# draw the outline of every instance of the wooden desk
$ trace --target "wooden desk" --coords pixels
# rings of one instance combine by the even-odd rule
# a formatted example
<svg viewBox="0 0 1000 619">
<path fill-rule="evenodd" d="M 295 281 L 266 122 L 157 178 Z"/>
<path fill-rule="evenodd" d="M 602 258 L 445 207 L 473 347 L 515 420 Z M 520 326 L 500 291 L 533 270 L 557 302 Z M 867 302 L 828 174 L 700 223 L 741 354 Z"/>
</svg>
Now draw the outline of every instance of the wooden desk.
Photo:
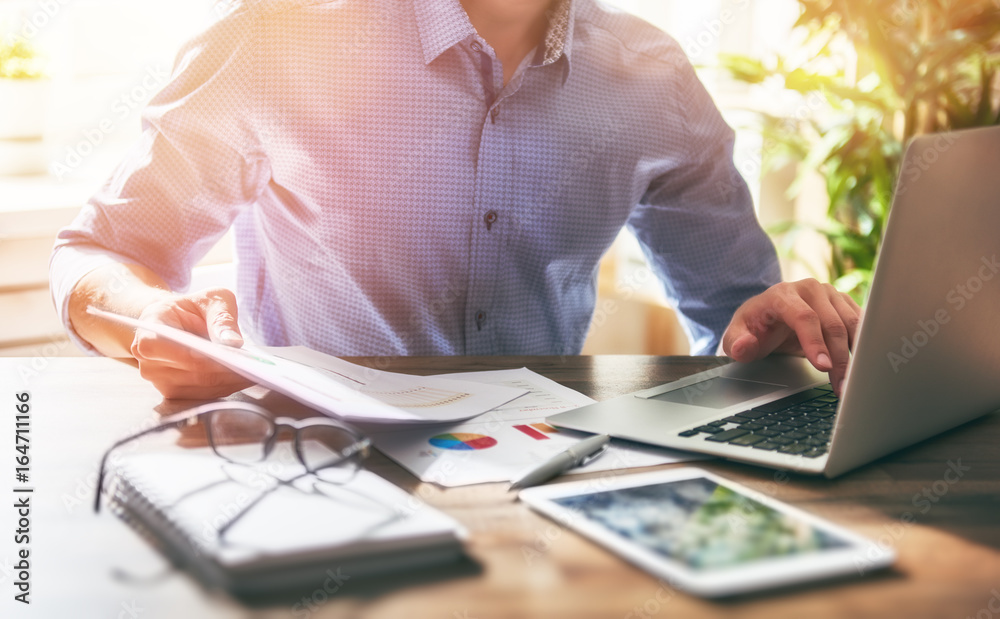
<svg viewBox="0 0 1000 619">
<path fill-rule="evenodd" d="M 478 567 L 431 571 L 417 576 L 387 578 L 375 583 L 346 582 L 339 594 L 322 605 L 296 600 L 247 606 L 220 594 L 207 593 L 183 573 L 162 573 L 162 559 L 112 515 L 93 516 L 89 506 L 98 456 L 116 438 L 158 417 L 154 409 L 164 410 L 160 396 L 130 367 L 108 359 L 9 359 L 0 361 L 0 401 L 6 410 L 5 453 L 10 454 L 14 391 L 29 388 L 33 404 L 32 481 L 36 488 L 32 525 L 32 613 L 18 604 L 12 617 L 288 617 L 435 617 L 451 619 L 506 617 L 634 618 L 680 616 L 795 617 L 1000 617 L 1000 453 L 1000 420 L 995 414 L 832 481 L 780 474 L 764 469 L 723 462 L 698 463 L 706 468 L 895 546 L 900 558 L 892 571 L 864 579 L 828 583 L 722 602 L 703 601 L 675 591 L 609 553 L 517 503 L 502 483 L 444 490 L 422 483 L 379 455 L 373 458 L 371 468 L 461 520 L 472 533 L 467 549 Z M 712 359 L 635 357 L 483 358 L 364 359 L 360 361 L 384 369 L 418 373 L 527 367 L 601 400 L 702 370 Z M 10 558 L 11 508 L 3 508 L 0 565 Z M 13 597 L 9 575 L 0 571 L 3 610 Z M 968 468 L 954 485 L 944 480 L 951 462 Z M 128 571 L 139 583 L 113 578 L 114 571 Z M 914 516 L 912 524 L 900 520 L 906 512 Z M 927 491 L 934 502 L 918 498 Z"/>
</svg>

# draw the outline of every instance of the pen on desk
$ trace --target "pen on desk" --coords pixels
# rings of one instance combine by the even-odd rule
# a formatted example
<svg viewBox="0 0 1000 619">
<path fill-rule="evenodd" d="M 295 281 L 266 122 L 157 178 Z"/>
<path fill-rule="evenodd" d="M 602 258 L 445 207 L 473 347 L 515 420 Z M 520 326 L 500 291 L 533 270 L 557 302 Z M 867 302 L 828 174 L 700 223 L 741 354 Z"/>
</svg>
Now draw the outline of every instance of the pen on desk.
<svg viewBox="0 0 1000 619">
<path fill-rule="evenodd" d="M 606 434 L 601 434 L 580 441 L 571 447 L 531 470 L 511 484 L 511 489 L 518 489 L 540 484 L 584 463 L 586 460 L 595 458 L 606 450 L 610 442 L 610 436 Z"/>
</svg>

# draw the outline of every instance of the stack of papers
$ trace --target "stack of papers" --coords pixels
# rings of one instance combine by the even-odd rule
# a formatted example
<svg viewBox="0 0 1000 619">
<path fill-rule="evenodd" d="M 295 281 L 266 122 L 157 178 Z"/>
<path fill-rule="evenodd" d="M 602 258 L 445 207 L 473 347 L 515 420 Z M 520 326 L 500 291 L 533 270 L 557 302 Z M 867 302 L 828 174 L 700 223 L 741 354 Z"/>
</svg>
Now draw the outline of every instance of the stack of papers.
<svg viewBox="0 0 1000 619">
<path fill-rule="evenodd" d="M 546 416 L 595 402 L 590 398 L 527 369 L 522 369 L 449 375 L 450 378 L 522 388 L 528 392 L 511 402 L 464 423 L 434 428 L 383 428 L 370 433 L 377 448 L 422 480 L 449 487 L 489 482 L 510 481 L 573 445 L 588 434 L 553 427 L 544 421 Z M 569 474 L 621 470 L 703 458 L 697 454 L 613 441 L 607 452 L 585 466 L 574 469 Z"/>
<path fill-rule="evenodd" d="M 286 395 L 325 414 L 361 425 L 380 450 L 423 481 L 452 486 L 511 480 L 572 446 L 587 434 L 554 428 L 545 422 L 546 416 L 595 402 L 589 398 L 525 368 L 424 377 L 382 371 L 356 365 L 305 347 L 231 348 L 166 325 L 142 321 L 90 308 L 91 313 L 136 328 L 146 329 L 189 348 L 262 385 Z M 572 470 L 576 473 L 626 469 L 705 458 L 691 453 L 614 441 L 606 453 L 585 466 Z"/>
<path fill-rule="evenodd" d="M 491 482 L 509 481 L 571 446 L 589 434 L 556 428 L 545 422 L 546 416 L 596 402 L 590 398 L 525 368 L 517 369 L 440 375 L 435 378 L 518 390 L 523 395 L 465 422 L 445 425 L 396 426 L 384 425 L 365 428 L 378 449 L 423 481 L 449 487 Z M 707 457 L 692 453 L 614 441 L 606 453 L 587 465 L 573 469 L 572 473 L 611 471 L 702 459 Z M 302 347 L 266 348 L 270 354 L 326 371 L 340 371 L 345 361 Z"/>
</svg>

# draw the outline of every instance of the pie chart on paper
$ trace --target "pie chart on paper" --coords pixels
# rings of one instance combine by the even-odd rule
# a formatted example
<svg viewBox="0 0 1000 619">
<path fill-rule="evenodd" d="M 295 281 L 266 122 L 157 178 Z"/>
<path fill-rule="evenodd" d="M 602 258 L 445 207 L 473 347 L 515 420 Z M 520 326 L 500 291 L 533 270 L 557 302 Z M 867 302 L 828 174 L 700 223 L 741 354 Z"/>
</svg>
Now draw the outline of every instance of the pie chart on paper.
<svg viewBox="0 0 1000 619">
<path fill-rule="evenodd" d="M 435 436 L 429 439 L 429 443 L 433 446 L 444 450 L 467 451 L 487 449 L 496 445 L 497 443 L 496 439 L 482 434 L 466 433 L 449 433 Z"/>
</svg>

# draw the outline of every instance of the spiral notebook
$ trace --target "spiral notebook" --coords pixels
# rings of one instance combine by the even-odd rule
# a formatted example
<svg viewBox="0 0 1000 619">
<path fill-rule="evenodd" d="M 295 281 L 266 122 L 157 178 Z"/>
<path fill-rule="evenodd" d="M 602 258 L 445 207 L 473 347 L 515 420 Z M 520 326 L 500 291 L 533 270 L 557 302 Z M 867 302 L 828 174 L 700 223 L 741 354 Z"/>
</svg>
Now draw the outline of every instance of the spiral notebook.
<svg viewBox="0 0 1000 619">
<path fill-rule="evenodd" d="M 301 588 L 453 561 L 461 558 L 465 531 L 456 521 L 369 471 L 361 470 L 345 484 L 330 484 L 307 477 L 288 484 L 275 483 L 276 479 L 292 479 L 302 470 L 300 465 L 284 465 L 267 461 L 255 467 L 231 464 L 205 449 L 180 452 L 139 454 L 122 457 L 113 470 L 110 505 L 115 512 L 158 546 L 175 564 L 186 569 L 208 587 L 255 594 Z M 220 538 L 219 530 L 255 498 L 267 493 Z"/>
</svg>

